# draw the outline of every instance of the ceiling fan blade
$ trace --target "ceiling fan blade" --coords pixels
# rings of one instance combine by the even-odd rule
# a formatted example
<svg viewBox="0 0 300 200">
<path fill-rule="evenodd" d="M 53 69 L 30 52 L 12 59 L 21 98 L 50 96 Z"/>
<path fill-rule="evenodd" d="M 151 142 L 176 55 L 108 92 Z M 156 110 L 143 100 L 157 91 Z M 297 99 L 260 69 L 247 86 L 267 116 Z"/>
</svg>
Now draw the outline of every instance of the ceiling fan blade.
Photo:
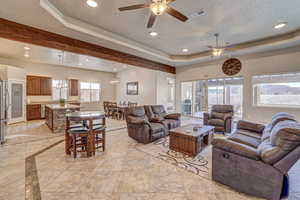
<svg viewBox="0 0 300 200">
<path fill-rule="evenodd" d="M 137 9 L 146 8 L 150 6 L 149 4 L 137 4 L 139 5 L 135 5 L 124 7 L 119 8 L 119 12 L 120 11 L 134 10 Z"/>
<path fill-rule="evenodd" d="M 151 13 L 150 17 L 148 21 L 147 28 L 152 28 L 152 26 L 153 26 L 157 16 L 153 13 L 151 11 Z"/>
<path fill-rule="evenodd" d="M 166 10 L 167 13 L 172 16 L 178 19 L 179 19 L 179 20 L 184 22 L 188 20 L 188 17 L 187 17 L 176 10 L 170 7 L 169 6 Z"/>
</svg>

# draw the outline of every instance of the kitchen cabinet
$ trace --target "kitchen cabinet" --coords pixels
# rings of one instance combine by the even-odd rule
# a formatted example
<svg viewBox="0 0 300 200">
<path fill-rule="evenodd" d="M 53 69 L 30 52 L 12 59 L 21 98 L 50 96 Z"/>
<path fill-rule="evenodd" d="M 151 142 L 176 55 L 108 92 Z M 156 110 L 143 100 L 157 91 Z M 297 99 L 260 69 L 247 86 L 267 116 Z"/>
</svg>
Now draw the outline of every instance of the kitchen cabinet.
<svg viewBox="0 0 300 200">
<path fill-rule="evenodd" d="M 27 114 L 27 119 L 28 121 L 32 120 L 36 120 L 41 119 L 41 105 L 39 104 L 31 104 L 27 105 L 27 110 L 26 108 L 27 112 L 26 112 Z"/>
<path fill-rule="evenodd" d="M 79 81 L 75 79 L 71 79 L 70 82 L 70 96 L 79 96 Z"/>
<path fill-rule="evenodd" d="M 52 79 L 47 77 L 40 77 L 41 92 L 40 95 L 43 96 L 51 96 L 52 94 Z"/>
<path fill-rule="evenodd" d="M 31 76 L 27 76 L 27 96 L 51 96 L 52 94 L 52 79 L 48 77 Z"/>
<path fill-rule="evenodd" d="M 39 96 L 40 94 L 41 88 L 40 81 L 40 77 L 34 76 L 27 76 L 27 96 Z"/>
</svg>

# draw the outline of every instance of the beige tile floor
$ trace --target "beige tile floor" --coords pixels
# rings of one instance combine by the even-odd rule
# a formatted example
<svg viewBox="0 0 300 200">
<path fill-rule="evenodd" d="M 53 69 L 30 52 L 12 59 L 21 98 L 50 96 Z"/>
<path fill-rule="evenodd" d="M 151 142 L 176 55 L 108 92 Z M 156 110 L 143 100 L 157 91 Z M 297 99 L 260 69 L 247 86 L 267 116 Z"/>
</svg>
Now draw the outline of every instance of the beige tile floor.
<svg viewBox="0 0 300 200">
<path fill-rule="evenodd" d="M 34 121 L 30 121 L 22 123 L 13 124 L 8 126 L 8 137 L 7 144 L 16 144 L 26 142 L 30 142 L 48 138 L 60 136 L 64 134 L 63 132 L 61 133 L 52 133 L 49 129 L 45 123 L 45 120 L 36 120 Z M 123 128 L 127 126 L 125 121 L 116 120 L 112 119 L 107 119 L 106 123 L 107 127 L 108 130 L 113 129 Z"/>
<path fill-rule="evenodd" d="M 257 199 L 236 192 L 227 187 L 221 185 L 209 180 L 200 177 L 162 161 L 138 150 L 134 147 L 136 143 L 128 137 L 126 129 L 115 131 L 107 133 L 107 150 L 105 153 L 97 152 L 96 156 L 91 158 L 85 158 L 84 154 L 81 158 L 74 159 L 64 154 L 64 143 L 61 143 L 35 157 L 42 200 L 67 200 L 71 199 L 82 200 L 195 200 L 200 200 L 204 199 L 215 200 L 238 200 Z M 17 144 L 11 143 L 0 148 L 0 200 L 24 200 L 25 196 L 25 158 L 30 155 L 64 138 L 59 136 L 30 142 L 22 142 Z M 299 176 L 300 162 L 291 172 L 295 178 L 291 178 L 292 188 L 291 186 L 292 196 L 288 199 L 295 200 L 300 198 Z M 36 132 L 40 131 L 37 127 Z"/>
</svg>

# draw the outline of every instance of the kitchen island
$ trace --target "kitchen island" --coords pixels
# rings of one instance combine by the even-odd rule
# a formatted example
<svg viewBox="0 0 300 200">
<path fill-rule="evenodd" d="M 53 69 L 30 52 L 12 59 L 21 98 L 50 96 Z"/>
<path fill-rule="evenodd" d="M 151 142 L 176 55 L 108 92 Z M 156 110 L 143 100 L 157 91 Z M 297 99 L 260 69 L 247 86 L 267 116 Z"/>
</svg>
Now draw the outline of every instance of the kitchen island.
<svg viewBox="0 0 300 200">
<path fill-rule="evenodd" d="M 53 133 L 57 133 L 64 132 L 66 127 L 66 114 L 72 112 L 79 111 L 81 107 L 82 106 L 77 105 L 67 104 L 64 106 L 62 106 L 58 104 L 47 104 L 45 107 L 45 118 L 47 126 L 51 129 Z"/>
</svg>

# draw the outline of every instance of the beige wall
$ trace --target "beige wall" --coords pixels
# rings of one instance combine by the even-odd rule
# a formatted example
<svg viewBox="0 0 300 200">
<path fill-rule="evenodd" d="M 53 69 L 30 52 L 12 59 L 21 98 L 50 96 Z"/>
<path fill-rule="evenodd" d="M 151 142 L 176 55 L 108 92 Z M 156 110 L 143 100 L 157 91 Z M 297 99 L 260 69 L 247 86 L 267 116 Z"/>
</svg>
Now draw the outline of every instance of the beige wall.
<svg viewBox="0 0 300 200">
<path fill-rule="evenodd" d="M 254 59 L 245 60 L 241 59 L 243 66 L 242 71 L 236 76 L 244 76 L 244 87 L 243 104 L 244 118 L 248 120 L 265 123 L 270 121 L 272 115 L 278 112 L 285 111 L 293 114 L 300 120 L 300 108 L 281 108 L 261 107 L 253 106 L 252 101 L 252 90 L 251 77 L 254 75 L 266 74 L 290 72 L 300 72 L 300 53 L 296 52 L 283 55 L 279 55 Z M 223 73 L 221 68 L 222 62 L 217 64 L 209 65 L 204 66 L 196 65 L 186 67 L 178 68 L 176 77 L 177 81 L 176 87 L 177 93 L 177 101 L 176 105 L 177 111 L 180 111 L 180 103 L 181 95 L 180 82 L 184 81 L 205 79 L 212 78 L 218 78 L 227 77 Z"/>
<path fill-rule="evenodd" d="M 140 105 L 161 104 L 165 105 L 167 100 L 167 77 L 176 77 L 171 74 L 158 71 L 140 68 L 134 68 L 116 74 L 120 81 L 116 88 L 117 92 L 116 98 L 118 102 L 121 101 L 125 101 L 136 102 Z M 139 84 L 139 95 L 127 95 L 126 86 L 127 82 L 135 82 L 136 80 Z"/>
<path fill-rule="evenodd" d="M 24 68 L 26 75 L 31 75 L 46 76 L 51 77 L 54 79 L 78 79 L 81 81 L 92 81 L 101 83 L 101 100 L 100 104 L 96 104 L 92 105 L 92 104 L 86 106 L 91 108 L 101 106 L 103 101 L 107 100 L 111 101 L 115 101 L 115 86 L 110 83 L 111 80 L 115 78 L 116 74 L 112 73 L 96 71 L 86 70 L 75 68 L 59 66 L 43 64 L 39 64 L 21 61 L 9 59 L 0 58 L 0 63 L 14 66 Z M 52 101 L 51 96 L 47 97 L 30 97 L 30 101 Z M 74 98 L 70 100 L 77 100 Z"/>
</svg>

